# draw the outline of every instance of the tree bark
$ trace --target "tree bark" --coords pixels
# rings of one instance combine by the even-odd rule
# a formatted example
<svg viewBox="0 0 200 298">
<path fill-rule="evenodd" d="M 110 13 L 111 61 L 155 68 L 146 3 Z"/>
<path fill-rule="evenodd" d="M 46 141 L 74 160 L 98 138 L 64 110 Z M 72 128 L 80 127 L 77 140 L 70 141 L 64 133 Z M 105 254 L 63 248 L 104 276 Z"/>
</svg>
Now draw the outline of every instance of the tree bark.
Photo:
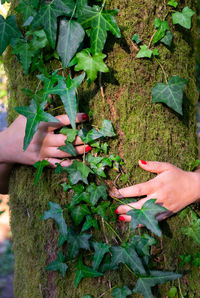
<svg viewBox="0 0 200 298">
<path fill-rule="evenodd" d="M 122 32 L 122 38 L 117 40 L 109 36 L 106 46 L 107 61 L 110 71 L 88 89 L 86 85 L 79 91 L 80 105 L 85 105 L 94 111 L 94 124 L 100 125 L 103 119 L 110 119 L 115 127 L 118 137 L 110 142 L 110 153 L 120 154 L 125 162 L 125 170 L 124 183 L 119 178 L 116 183 L 117 187 L 145 181 L 154 176 L 144 171 L 137 166 L 138 159 L 163 161 L 167 161 L 186 170 L 189 168 L 189 163 L 197 157 L 196 123 L 195 114 L 198 95 L 196 89 L 194 74 L 195 70 L 195 59 L 194 54 L 196 34 L 196 25 L 194 16 L 192 30 L 184 30 L 177 26 L 173 26 L 174 42 L 172 52 L 162 45 L 158 46 L 160 54 L 160 60 L 169 78 L 173 75 L 178 75 L 189 80 L 185 91 L 183 108 L 184 112 L 183 118 L 162 104 L 151 104 L 151 91 L 157 82 L 164 82 L 163 72 L 155 60 L 136 59 L 137 52 L 131 40 L 132 34 L 137 33 L 147 45 L 154 30 L 154 18 L 165 16 L 167 9 L 164 1 L 158 0 L 107 0 L 107 7 L 120 9 L 117 20 Z M 15 298 L 40 297 L 82 297 L 87 294 L 97 298 L 106 291 L 104 297 L 112 297 L 108 287 L 127 285 L 132 289 L 136 281 L 122 265 L 119 271 L 107 273 L 104 278 L 82 280 L 77 289 L 74 286 L 74 275 L 73 264 L 64 279 L 56 272 L 46 272 L 45 267 L 56 258 L 58 249 L 57 244 L 58 236 L 56 226 L 49 220 L 44 222 L 40 219 L 44 211 L 48 209 L 48 201 L 57 202 L 63 206 L 66 202 L 66 197 L 63 193 L 60 184 L 61 176 L 55 175 L 53 169 L 46 169 L 38 187 L 34 187 L 33 168 L 28 166 L 16 166 L 13 172 L 10 184 L 10 195 L 11 221 L 15 259 Z M 184 272 L 189 267 L 180 267 L 180 254 L 191 254 L 198 251 L 198 247 L 188 238 L 182 234 L 180 228 L 186 224 L 177 215 L 161 224 L 163 236 L 153 250 L 154 266 L 157 262 L 157 269 L 172 271 Z M 17 116 L 12 107 L 28 104 L 29 99 L 21 92 L 22 88 L 35 88 L 38 82 L 31 76 L 24 76 L 16 58 L 8 51 L 4 60 L 8 75 L 10 97 L 9 104 L 9 119 L 10 123 Z M 199 271 L 192 265 L 181 281 L 182 292 L 188 293 L 188 297 L 200 297 Z M 166 292 L 171 288 L 171 283 L 167 283 L 154 290 L 155 297 L 166 297 Z M 114 234 L 102 227 L 96 238 L 104 241 L 104 234 L 113 244 Z M 182 8 L 187 5 L 195 11 L 197 2 L 190 0 L 183 0 L 178 8 Z M 111 224 L 123 235 L 127 224 L 112 221 Z M 113 181 L 117 177 L 116 173 L 111 172 L 109 179 Z M 100 84 L 104 90 L 104 97 L 100 91 Z M 138 293 L 133 297 L 142 297 Z M 86 256 L 85 263 L 89 262 Z"/>
</svg>

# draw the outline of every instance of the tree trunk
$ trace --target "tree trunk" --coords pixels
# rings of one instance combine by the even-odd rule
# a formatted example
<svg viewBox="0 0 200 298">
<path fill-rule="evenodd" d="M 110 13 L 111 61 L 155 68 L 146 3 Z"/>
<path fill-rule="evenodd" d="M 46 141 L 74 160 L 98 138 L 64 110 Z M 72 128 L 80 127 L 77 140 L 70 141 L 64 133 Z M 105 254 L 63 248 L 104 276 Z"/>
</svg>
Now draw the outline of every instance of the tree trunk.
<svg viewBox="0 0 200 298">
<path fill-rule="evenodd" d="M 183 30 L 173 25 L 174 43 L 172 51 L 163 46 L 158 46 L 160 54 L 160 60 L 169 78 L 174 74 L 189 79 L 184 98 L 184 116 L 180 116 L 162 104 L 151 104 L 151 89 L 158 82 L 164 82 L 163 72 L 155 60 L 145 59 L 136 59 L 136 50 L 131 40 L 132 35 L 137 32 L 147 45 L 154 30 L 154 19 L 165 15 L 167 10 L 165 2 L 160 0 L 107 0 L 107 6 L 120 9 L 117 21 L 122 31 L 122 37 L 119 41 L 109 36 L 106 46 L 107 61 L 110 71 L 107 75 L 102 74 L 101 83 L 104 89 L 104 97 L 100 91 L 98 80 L 88 91 L 86 84 L 80 92 L 80 100 L 94 111 L 94 124 L 100 125 L 103 119 L 110 119 L 115 127 L 118 137 L 110 142 L 110 153 L 119 153 L 125 162 L 126 178 L 124 182 L 117 180 L 117 187 L 145 181 L 153 176 L 143 171 L 137 165 L 138 159 L 164 161 L 168 161 L 181 168 L 188 169 L 189 163 L 197 157 L 196 125 L 195 114 L 198 95 L 196 90 L 194 74 L 195 70 L 195 62 L 194 53 L 196 34 L 196 25 L 194 19 L 192 30 Z M 10 184 L 10 194 L 11 222 L 13 237 L 13 245 L 15 256 L 15 298 L 40 297 L 82 297 L 87 294 L 97 297 L 106 292 L 103 297 L 112 297 L 108 287 L 127 285 L 132 289 L 135 281 L 128 271 L 122 267 L 117 271 L 107 273 L 104 278 L 92 279 L 88 278 L 81 281 L 78 288 L 74 288 L 74 271 L 72 266 L 64 279 L 58 272 L 46 272 L 45 267 L 56 258 L 58 249 L 57 244 L 58 236 L 56 227 L 50 220 L 43 222 L 41 216 L 48 207 L 48 201 L 57 202 L 63 206 L 66 202 L 66 196 L 62 191 L 60 184 L 61 176 L 55 175 L 53 169 L 46 169 L 38 187 L 34 187 L 33 168 L 28 166 L 16 166 L 13 172 Z M 164 235 L 153 250 L 154 261 L 159 269 L 182 272 L 187 268 L 187 273 L 181 281 L 181 288 L 183 293 L 188 293 L 188 297 L 200 297 L 199 272 L 194 266 L 189 267 L 180 267 L 180 254 L 191 254 L 198 251 L 198 247 L 188 238 L 181 233 L 180 227 L 186 224 L 177 215 L 161 224 Z M 24 76 L 16 58 L 8 51 L 4 62 L 8 72 L 10 98 L 9 119 L 10 123 L 17 116 L 12 107 L 28 104 L 28 100 L 21 90 L 23 88 L 35 88 L 38 82 L 30 76 Z M 155 289 L 155 297 L 166 297 L 166 292 L 172 287 L 170 282 Z M 101 230 L 96 237 L 104 241 L 105 232 L 112 244 L 114 235 L 108 230 Z M 179 9 L 187 5 L 195 11 L 197 2 L 190 0 L 182 0 Z M 121 234 L 125 229 L 126 223 L 110 222 Z M 110 172 L 110 179 L 114 180 L 118 174 Z M 142 297 L 138 293 L 133 297 Z"/>
</svg>

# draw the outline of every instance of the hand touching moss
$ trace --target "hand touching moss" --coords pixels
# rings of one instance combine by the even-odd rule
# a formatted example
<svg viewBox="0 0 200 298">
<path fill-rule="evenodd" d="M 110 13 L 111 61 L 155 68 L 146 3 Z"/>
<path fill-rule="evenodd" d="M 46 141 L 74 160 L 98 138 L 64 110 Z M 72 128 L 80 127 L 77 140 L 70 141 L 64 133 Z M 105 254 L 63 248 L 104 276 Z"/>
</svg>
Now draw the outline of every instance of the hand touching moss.
<svg viewBox="0 0 200 298">
<path fill-rule="evenodd" d="M 139 163 L 140 167 L 147 171 L 159 174 L 154 178 L 146 182 L 129 187 L 120 189 L 118 190 L 120 195 L 123 197 L 135 197 L 146 196 L 145 198 L 141 199 L 134 203 L 130 203 L 128 204 L 137 209 L 140 209 L 147 200 L 152 199 L 156 199 L 156 203 L 161 205 L 168 209 L 167 211 L 157 215 L 157 220 L 162 220 L 181 210 L 188 205 L 197 201 L 200 197 L 200 173 L 196 172 L 187 172 L 180 169 L 176 167 L 171 164 L 163 162 L 154 162 L 148 161 L 148 162 L 140 160 Z M 131 217 L 125 214 L 132 209 L 126 205 L 121 205 L 116 209 L 116 213 L 121 215 L 119 217 L 120 220 L 129 222 L 131 221 Z"/>
<path fill-rule="evenodd" d="M 60 122 L 56 123 L 51 123 L 41 122 L 38 129 L 26 151 L 23 152 L 23 143 L 25 131 L 26 122 L 26 118 L 20 115 L 6 130 L 0 133 L 0 191 L 1 193 L 5 192 L 6 187 L 9 175 L 12 168 L 13 164 L 18 163 L 29 165 L 32 165 L 39 160 L 43 160 L 44 159 L 48 160 L 51 166 L 55 166 L 56 163 L 60 163 L 63 158 L 67 158 L 71 157 L 69 154 L 58 149 L 59 146 L 65 145 L 66 136 L 62 134 L 54 134 L 55 130 L 70 124 L 69 118 L 65 115 L 60 115 L 56 117 Z M 77 155 L 84 154 L 84 146 L 82 141 L 78 136 L 74 143 Z M 87 120 L 88 116 L 82 113 L 78 113 L 76 121 L 78 123 Z M 61 163 L 62 166 L 67 166 L 71 164 L 71 161 L 68 159 Z M 90 146 L 86 146 L 85 151 L 88 152 L 91 148 Z"/>
</svg>

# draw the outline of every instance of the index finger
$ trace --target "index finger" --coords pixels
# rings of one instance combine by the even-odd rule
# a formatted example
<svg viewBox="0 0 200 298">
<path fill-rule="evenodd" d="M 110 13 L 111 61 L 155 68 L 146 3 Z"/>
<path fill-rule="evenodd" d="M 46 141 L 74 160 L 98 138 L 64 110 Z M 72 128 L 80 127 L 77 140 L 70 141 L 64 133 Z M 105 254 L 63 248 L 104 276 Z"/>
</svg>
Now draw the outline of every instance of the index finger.
<svg viewBox="0 0 200 298">
<path fill-rule="evenodd" d="M 152 180 L 139 184 L 134 185 L 129 187 L 123 188 L 118 190 L 120 194 L 124 197 L 138 197 L 150 194 L 153 190 L 153 183 L 154 185 L 153 178 Z"/>
</svg>

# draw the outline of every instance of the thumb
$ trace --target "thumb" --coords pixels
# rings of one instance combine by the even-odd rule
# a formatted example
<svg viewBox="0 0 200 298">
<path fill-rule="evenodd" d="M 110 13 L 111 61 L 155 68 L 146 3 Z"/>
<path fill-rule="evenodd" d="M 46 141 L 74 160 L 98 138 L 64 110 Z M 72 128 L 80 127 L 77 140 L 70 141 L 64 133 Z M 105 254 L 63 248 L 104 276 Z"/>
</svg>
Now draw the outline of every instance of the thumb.
<svg viewBox="0 0 200 298">
<path fill-rule="evenodd" d="M 145 170 L 150 172 L 159 174 L 165 171 L 171 170 L 172 169 L 176 167 L 171 164 L 166 162 L 149 161 L 139 160 L 139 162 L 138 162 L 140 167 Z"/>
</svg>

